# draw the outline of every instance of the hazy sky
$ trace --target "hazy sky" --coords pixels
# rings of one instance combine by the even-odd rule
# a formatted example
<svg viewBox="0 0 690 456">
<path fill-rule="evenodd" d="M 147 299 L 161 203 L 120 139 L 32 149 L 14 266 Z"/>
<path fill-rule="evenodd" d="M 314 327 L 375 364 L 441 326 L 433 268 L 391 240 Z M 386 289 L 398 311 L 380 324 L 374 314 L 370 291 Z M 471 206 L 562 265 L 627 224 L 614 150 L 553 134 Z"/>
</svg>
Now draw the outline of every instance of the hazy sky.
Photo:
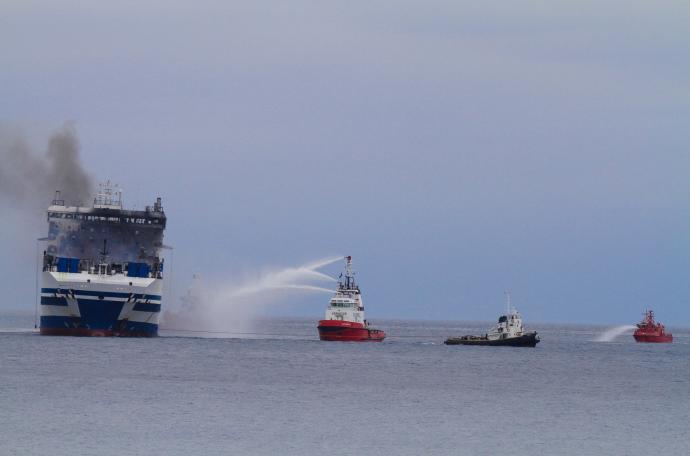
<svg viewBox="0 0 690 456">
<path fill-rule="evenodd" d="M 85 165 L 99 179 L 112 179 L 124 187 L 126 204 L 141 207 L 161 195 L 170 221 L 165 241 L 175 247 L 175 296 L 183 293 L 193 272 L 228 280 L 333 255 L 354 255 L 370 318 L 494 319 L 503 307 L 503 290 L 508 289 L 528 322 L 635 323 L 649 305 L 665 323 L 690 326 L 690 3 L 686 1 L 415 1 L 328 2 L 134 1 L 105 2 L 4 0 L 0 2 L 0 127 L 22 131 L 37 151 L 44 151 L 50 134 L 72 120 L 79 135 Z M 18 228 L 12 213 L 0 229 L 2 308 L 32 309 L 34 288 L 33 240 L 48 230 L 42 218 L 32 231 Z M 290 295 L 274 310 L 282 315 L 322 315 L 328 295 Z M 337 275 L 338 265 L 325 270 Z"/>
</svg>

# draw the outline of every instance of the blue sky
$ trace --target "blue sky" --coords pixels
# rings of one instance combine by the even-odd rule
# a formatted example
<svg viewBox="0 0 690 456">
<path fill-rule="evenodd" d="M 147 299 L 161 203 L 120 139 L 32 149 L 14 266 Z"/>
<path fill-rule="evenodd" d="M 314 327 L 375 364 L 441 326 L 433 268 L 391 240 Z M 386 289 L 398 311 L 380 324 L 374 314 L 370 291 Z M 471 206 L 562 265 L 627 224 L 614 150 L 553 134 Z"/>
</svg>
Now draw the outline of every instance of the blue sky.
<svg viewBox="0 0 690 456">
<path fill-rule="evenodd" d="M 170 220 L 166 240 L 175 247 L 175 295 L 181 294 L 193 272 L 228 280 L 272 268 L 288 267 L 331 255 L 354 255 L 370 318 L 493 319 L 503 306 L 503 290 L 512 289 L 514 302 L 529 321 L 632 323 L 648 305 L 667 324 L 690 325 L 690 215 L 690 71 L 690 5 L 686 2 L 436 2 L 215 2 L 117 2 L 107 5 L 64 0 L 51 2 L 5 1 L 0 8 L 0 126 L 21 130 L 40 152 L 52 132 L 72 120 L 79 134 L 84 162 L 98 179 L 113 179 L 124 188 L 126 202 L 142 206 L 161 195 Z M 34 289 L 31 240 L 45 232 L 42 222 L 32 230 L 2 227 L 0 275 L 8 292 L 5 308 L 32 308 L 26 298 Z M 270 311 L 283 315 L 322 315 L 325 299 L 322 295 L 289 295 Z"/>
</svg>

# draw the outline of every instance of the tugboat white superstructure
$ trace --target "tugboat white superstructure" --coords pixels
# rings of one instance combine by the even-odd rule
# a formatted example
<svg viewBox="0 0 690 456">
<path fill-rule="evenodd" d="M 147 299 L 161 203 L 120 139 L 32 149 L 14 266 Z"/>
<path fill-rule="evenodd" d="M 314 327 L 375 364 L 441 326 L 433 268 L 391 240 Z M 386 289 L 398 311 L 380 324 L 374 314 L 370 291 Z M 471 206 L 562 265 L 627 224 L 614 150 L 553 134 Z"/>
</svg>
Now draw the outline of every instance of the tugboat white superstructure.
<svg viewBox="0 0 690 456">
<path fill-rule="evenodd" d="M 92 207 L 66 206 L 58 191 L 48 211 L 49 233 L 44 254 L 40 306 L 40 333 L 46 335 L 153 337 L 157 335 L 162 296 L 164 261 L 161 256 L 166 218 L 160 199 L 142 211 L 123 210 L 121 192 L 108 183 L 101 185 Z"/>
<path fill-rule="evenodd" d="M 320 339 L 330 341 L 382 341 L 385 337 L 385 331 L 372 328 L 364 317 L 364 308 L 359 287 L 355 283 L 352 267 L 352 257 L 347 255 L 344 280 L 339 281 L 338 287 L 326 311 L 325 319 L 318 322 L 318 330 Z"/>
<path fill-rule="evenodd" d="M 510 293 L 506 291 L 507 309 L 506 314 L 499 317 L 498 323 L 486 334 L 482 336 L 469 335 L 458 337 L 450 337 L 445 342 L 446 345 L 473 345 L 516 346 L 535 347 L 539 341 L 539 337 L 536 331 L 525 332 L 523 326 L 522 318 L 515 308 L 511 306 Z"/>
</svg>

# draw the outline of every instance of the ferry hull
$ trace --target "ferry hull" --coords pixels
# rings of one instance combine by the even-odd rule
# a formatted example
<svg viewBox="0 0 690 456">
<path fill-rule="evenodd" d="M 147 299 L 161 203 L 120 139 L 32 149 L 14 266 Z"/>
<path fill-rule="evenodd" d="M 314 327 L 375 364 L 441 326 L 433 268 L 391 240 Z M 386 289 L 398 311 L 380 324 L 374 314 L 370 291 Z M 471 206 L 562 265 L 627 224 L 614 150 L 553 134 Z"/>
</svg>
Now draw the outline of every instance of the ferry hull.
<svg viewBox="0 0 690 456">
<path fill-rule="evenodd" d="M 119 276 L 103 276 L 75 273 L 66 273 L 44 272 L 40 303 L 41 312 L 40 321 L 40 334 L 50 336 L 141 337 L 154 337 L 158 335 L 158 324 L 161 307 L 162 280 L 153 278 L 139 278 Z"/>
<path fill-rule="evenodd" d="M 540 340 L 536 332 L 532 333 L 524 334 L 522 336 L 503 339 L 490 340 L 484 337 L 477 337 L 469 336 L 448 338 L 444 343 L 447 345 L 471 345 L 494 346 L 504 346 L 527 347 L 535 347 Z"/>
<path fill-rule="evenodd" d="M 385 332 L 382 330 L 366 327 L 362 323 L 334 320 L 320 320 L 317 328 L 319 333 L 320 340 L 329 341 L 371 341 L 380 342 L 385 339 Z"/>
<path fill-rule="evenodd" d="M 145 323 L 136 323 L 114 324 L 107 327 L 95 327 L 87 322 L 88 320 L 69 318 L 61 318 L 41 317 L 40 334 L 48 336 L 65 336 L 88 337 L 156 337 L 158 334 L 158 325 Z"/>
<path fill-rule="evenodd" d="M 673 336 L 670 334 L 659 335 L 649 334 L 636 334 L 632 335 L 637 342 L 642 343 L 669 343 L 673 342 Z"/>
</svg>

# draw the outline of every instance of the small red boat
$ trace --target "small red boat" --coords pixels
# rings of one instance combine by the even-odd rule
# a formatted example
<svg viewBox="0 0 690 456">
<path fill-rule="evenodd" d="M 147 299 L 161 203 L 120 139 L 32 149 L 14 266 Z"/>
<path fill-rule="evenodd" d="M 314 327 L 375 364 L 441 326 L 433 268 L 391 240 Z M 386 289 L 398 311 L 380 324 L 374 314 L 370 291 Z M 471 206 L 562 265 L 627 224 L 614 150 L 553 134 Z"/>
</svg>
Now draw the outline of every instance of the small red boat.
<svg viewBox="0 0 690 456">
<path fill-rule="evenodd" d="M 346 258 L 346 265 L 344 281 L 340 281 L 335 294 L 330 301 L 324 320 L 320 320 L 317 327 L 319 334 L 320 340 L 333 341 L 383 341 L 385 337 L 385 331 L 371 327 L 364 317 L 364 308 L 362 302 L 360 289 L 355 283 L 352 267 L 352 256 Z"/>
<path fill-rule="evenodd" d="M 655 322 L 654 318 L 654 314 L 652 310 L 646 311 L 644 319 L 638 324 L 633 336 L 637 342 L 650 343 L 670 343 L 673 341 L 673 337 L 671 333 L 667 333 L 663 324 Z"/>
</svg>

